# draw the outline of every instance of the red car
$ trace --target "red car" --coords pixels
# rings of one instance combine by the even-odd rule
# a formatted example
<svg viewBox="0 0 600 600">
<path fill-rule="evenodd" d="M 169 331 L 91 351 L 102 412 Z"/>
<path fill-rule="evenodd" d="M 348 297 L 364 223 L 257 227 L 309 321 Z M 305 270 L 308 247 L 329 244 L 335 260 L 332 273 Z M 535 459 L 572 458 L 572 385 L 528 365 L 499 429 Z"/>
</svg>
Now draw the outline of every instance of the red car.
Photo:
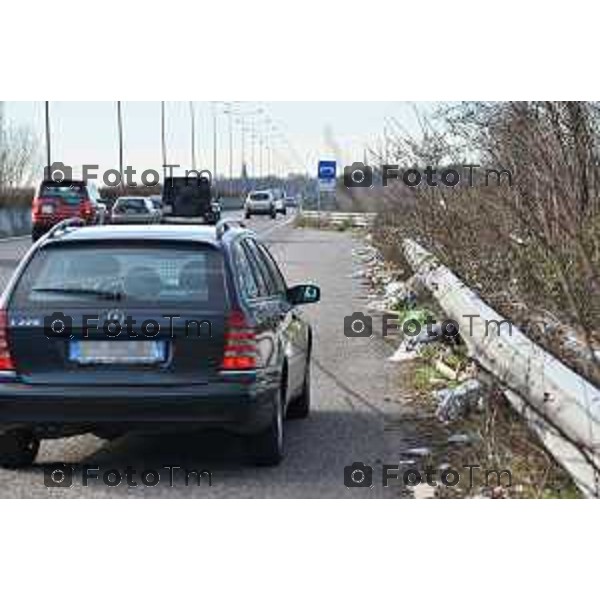
<svg viewBox="0 0 600 600">
<path fill-rule="evenodd" d="M 88 224 L 96 224 L 104 222 L 105 207 L 98 202 L 99 195 L 95 186 L 89 182 L 74 180 L 65 180 L 58 182 L 46 180 L 41 183 L 37 196 L 33 199 L 32 208 L 32 240 L 35 241 L 59 222 L 66 219 L 76 217 L 82 218 Z"/>
</svg>

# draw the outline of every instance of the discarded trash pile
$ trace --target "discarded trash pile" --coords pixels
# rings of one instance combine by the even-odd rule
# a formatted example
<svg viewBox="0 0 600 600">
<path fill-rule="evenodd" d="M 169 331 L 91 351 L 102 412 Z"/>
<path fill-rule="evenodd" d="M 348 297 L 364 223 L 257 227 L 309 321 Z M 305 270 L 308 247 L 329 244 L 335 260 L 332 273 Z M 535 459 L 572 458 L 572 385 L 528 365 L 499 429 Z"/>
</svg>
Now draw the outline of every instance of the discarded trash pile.
<svg viewBox="0 0 600 600">
<path fill-rule="evenodd" d="M 433 397 L 437 403 L 436 415 L 442 421 L 456 420 L 481 407 L 484 389 L 481 383 L 476 377 L 475 365 L 468 359 L 458 331 L 450 322 L 444 323 L 444 318 L 435 315 L 423 299 L 429 298 L 425 288 L 417 276 L 408 274 L 396 266 L 385 262 L 380 252 L 372 245 L 370 236 L 366 236 L 365 244 L 355 249 L 353 253 L 361 267 L 351 276 L 366 281 L 370 289 L 368 295 L 368 310 L 374 313 L 394 317 L 401 334 L 398 347 L 388 360 L 401 363 L 421 359 L 430 363 L 432 376 L 428 377 Z"/>
<path fill-rule="evenodd" d="M 438 488 L 435 494 L 439 497 L 579 497 L 580 493 L 568 472 L 556 461 L 519 411 L 514 409 L 498 380 L 469 355 L 470 340 L 463 341 L 457 329 L 453 332 L 437 300 L 439 290 L 432 286 L 429 274 L 425 275 L 432 293 L 401 256 L 395 256 L 396 264 L 385 261 L 368 235 L 363 245 L 355 250 L 356 271 L 351 275 L 364 284 L 368 307 L 374 320 L 380 315 L 384 324 L 393 319 L 396 328 L 393 335 L 386 335 L 386 341 L 398 345 L 388 360 L 399 365 L 392 370 L 403 390 L 399 403 L 410 402 L 413 410 L 405 410 L 398 419 L 397 426 L 406 442 L 406 422 L 409 417 L 413 426 L 418 425 L 417 434 L 406 449 L 401 450 L 401 464 L 418 466 L 418 462 L 441 469 L 476 464 L 490 473 L 511 471 L 510 481 L 470 488 Z M 555 319 L 546 318 L 542 324 L 547 328 L 541 333 L 555 332 L 570 344 L 574 353 L 580 352 L 581 345 L 572 331 L 570 337 Z M 426 271 L 419 262 L 412 261 L 422 274 Z M 387 424 L 388 429 L 394 429 L 395 423 Z"/>
</svg>

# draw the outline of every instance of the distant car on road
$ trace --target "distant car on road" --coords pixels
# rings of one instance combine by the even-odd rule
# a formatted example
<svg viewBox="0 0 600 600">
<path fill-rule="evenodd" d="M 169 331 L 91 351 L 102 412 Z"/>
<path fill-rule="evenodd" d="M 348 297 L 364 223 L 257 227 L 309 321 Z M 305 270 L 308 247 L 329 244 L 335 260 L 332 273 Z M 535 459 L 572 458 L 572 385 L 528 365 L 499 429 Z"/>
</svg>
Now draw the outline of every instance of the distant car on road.
<svg viewBox="0 0 600 600">
<path fill-rule="evenodd" d="M 270 215 L 272 219 L 275 219 L 277 214 L 277 207 L 275 195 L 271 190 L 265 190 L 263 191 L 254 191 L 248 194 L 244 206 L 244 210 L 245 218 L 248 219 L 253 215 Z"/>
<path fill-rule="evenodd" d="M 111 223 L 116 224 L 150 224 L 159 223 L 161 219 L 161 212 L 156 209 L 152 201 L 147 197 L 126 196 L 118 198 L 113 206 L 111 216 Z"/>
<path fill-rule="evenodd" d="M 74 217 L 81 218 L 87 224 L 100 224 L 104 222 L 105 211 L 99 203 L 100 197 L 96 187 L 93 182 L 87 182 L 80 180 L 63 180 L 59 182 L 52 180 L 43 180 L 32 203 L 31 217 L 32 221 L 31 237 L 34 242 L 60 221 Z"/>
<path fill-rule="evenodd" d="M 114 203 L 113 199 L 99 197 L 97 200 L 98 206 L 104 208 L 104 213 L 106 217 L 106 222 L 109 222 L 111 210 Z"/>
<path fill-rule="evenodd" d="M 174 217 L 201 218 L 207 224 L 215 224 L 221 217 L 221 205 L 217 198 L 213 196 L 214 192 L 211 180 L 207 177 L 183 177 L 167 177 L 163 186 L 163 214 Z"/>
<path fill-rule="evenodd" d="M 287 214 L 287 208 L 285 202 L 285 193 L 282 189 L 278 188 L 274 188 L 272 191 L 275 199 L 276 212 L 285 215 Z"/>
<path fill-rule="evenodd" d="M 277 198 L 275 202 L 276 212 L 285 215 L 287 214 L 287 207 L 286 207 L 284 198 Z"/>
<path fill-rule="evenodd" d="M 312 330 L 297 307 L 320 300 L 320 288 L 308 284 L 289 287 L 271 253 L 253 232 L 235 223 L 222 222 L 215 226 L 184 225 L 77 227 L 67 220 L 34 245 L 15 271 L 0 300 L 0 465 L 14 468 L 30 465 L 35 459 L 41 440 L 90 432 L 109 440 L 133 430 L 223 428 L 242 434 L 254 464 L 277 465 L 284 455 L 284 418 L 306 418 L 310 408 L 310 360 L 313 343 Z"/>
<path fill-rule="evenodd" d="M 162 197 L 157 195 L 151 195 L 153 196 L 149 196 L 149 198 L 152 203 L 154 208 L 154 209 L 160 214 L 161 220 L 164 212 L 164 207 L 162 199 Z"/>
<path fill-rule="evenodd" d="M 286 208 L 287 207 L 294 208 L 298 206 L 298 202 L 296 198 L 292 196 L 286 196 L 284 201 L 285 201 Z"/>
</svg>

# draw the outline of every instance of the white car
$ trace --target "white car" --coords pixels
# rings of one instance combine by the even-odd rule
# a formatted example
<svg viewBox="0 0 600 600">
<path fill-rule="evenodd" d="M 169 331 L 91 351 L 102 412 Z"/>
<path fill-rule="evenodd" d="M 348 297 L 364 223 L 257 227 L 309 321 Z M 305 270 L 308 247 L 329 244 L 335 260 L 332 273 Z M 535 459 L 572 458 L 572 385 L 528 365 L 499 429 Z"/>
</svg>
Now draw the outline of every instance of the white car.
<svg viewBox="0 0 600 600">
<path fill-rule="evenodd" d="M 283 190 L 279 188 L 272 189 L 275 200 L 275 208 L 277 213 L 287 214 L 287 208 L 285 202 L 285 194 Z"/>
<path fill-rule="evenodd" d="M 245 218 L 247 219 L 256 214 L 263 214 L 270 215 L 272 219 L 275 219 L 277 214 L 277 208 L 275 196 L 271 190 L 265 190 L 263 191 L 254 191 L 249 194 L 248 195 L 245 201 L 244 208 Z"/>
<path fill-rule="evenodd" d="M 161 219 L 161 212 L 155 208 L 153 203 L 149 198 L 143 197 L 119 197 L 114 204 L 112 209 L 111 222 L 114 224 L 148 224 L 159 223 Z"/>
<path fill-rule="evenodd" d="M 275 201 L 275 208 L 277 213 L 280 213 L 285 215 L 287 211 L 285 203 L 284 198 L 277 198 Z"/>
</svg>

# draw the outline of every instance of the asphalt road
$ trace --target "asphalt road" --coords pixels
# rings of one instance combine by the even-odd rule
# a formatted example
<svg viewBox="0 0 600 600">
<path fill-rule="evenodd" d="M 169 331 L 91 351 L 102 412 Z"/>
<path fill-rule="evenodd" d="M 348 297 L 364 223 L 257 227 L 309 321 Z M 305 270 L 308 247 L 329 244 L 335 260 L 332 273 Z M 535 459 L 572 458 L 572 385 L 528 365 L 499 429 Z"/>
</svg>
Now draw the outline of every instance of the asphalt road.
<svg viewBox="0 0 600 600">
<path fill-rule="evenodd" d="M 268 243 L 283 269 L 289 284 L 313 281 L 322 287 L 322 302 L 304 309 L 314 328 L 313 377 L 313 411 L 307 420 L 286 422 L 286 458 L 280 466 L 273 468 L 255 468 L 245 464 L 241 445 L 237 437 L 218 432 L 177 435 L 129 435 L 112 442 L 105 442 L 91 435 L 43 442 L 36 464 L 32 468 L 16 471 L 0 469 L 0 497 L 16 497 L 221 498 L 316 498 L 362 498 L 395 496 L 392 490 L 381 487 L 378 462 L 399 461 L 396 450 L 401 440 L 397 431 L 386 431 L 387 417 L 396 418 L 397 404 L 385 400 L 394 393 L 385 360 L 391 349 L 379 338 L 345 338 L 343 331 L 343 317 L 364 308 L 363 292 L 351 273 L 358 267 L 353 263 L 352 250 L 356 242 L 350 233 L 295 229 L 287 217 L 274 221 L 266 217 L 254 217 L 249 223 Z M 124 478 L 119 486 L 108 486 L 101 480 L 82 485 L 82 465 L 98 465 L 101 473 L 115 468 L 124 474 L 128 466 L 137 472 L 129 477 L 139 484 L 131 487 Z M 0 241 L 0 285 L 4 285 L 12 270 L 29 245 L 28 239 Z M 349 489 L 344 484 L 344 468 L 358 460 L 374 467 L 372 487 Z M 43 470 L 55 462 L 63 462 L 74 471 L 72 487 L 45 487 Z M 158 472 L 161 478 L 156 486 L 143 485 L 140 474 L 147 470 Z M 208 475 L 203 475 L 198 486 L 194 474 L 185 482 L 184 470 L 210 470 L 212 485 L 208 486 Z M 165 465 L 182 468 L 165 469 Z"/>
</svg>

